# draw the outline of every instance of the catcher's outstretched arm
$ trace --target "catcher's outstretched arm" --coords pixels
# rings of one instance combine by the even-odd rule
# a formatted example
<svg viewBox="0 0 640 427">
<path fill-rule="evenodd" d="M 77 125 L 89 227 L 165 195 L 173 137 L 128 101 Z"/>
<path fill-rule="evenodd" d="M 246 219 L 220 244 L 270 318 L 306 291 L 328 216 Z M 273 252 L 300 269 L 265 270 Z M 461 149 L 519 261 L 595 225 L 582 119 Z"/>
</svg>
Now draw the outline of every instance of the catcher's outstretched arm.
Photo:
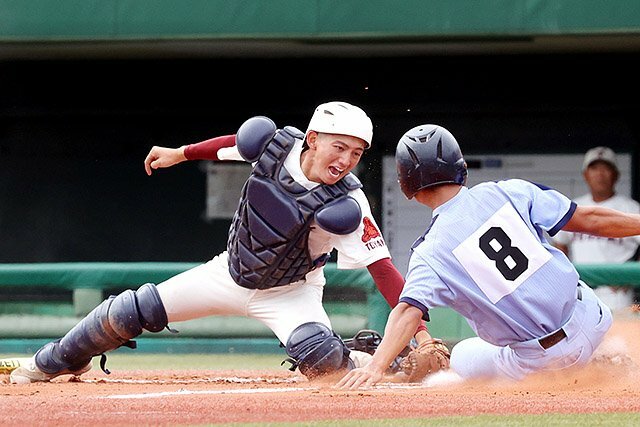
<svg viewBox="0 0 640 427">
<path fill-rule="evenodd" d="M 336 385 L 337 388 L 354 390 L 362 387 L 366 388 L 374 385 L 382 379 L 385 371 L 397 355 L 403 350 L 407 343 L 411 340 L 422 317 L 422 311 L 405 303 L 399 303 L 392 311 L 389 317 L 383 340 L 369 363 L 362 368 L 354 369 L 348 372 Z"/>
<path fill-rule="evenodd" d="M 178 148 L 171 148 L 155 146 L 151 149 L 144 161 L 145 169 L 147 174 L 151 175 L 154 169 L 167 168 L 182 162 L 189 160 L 242 160 L 239 154 L 235 148 L 236 140 L 235 135 L 226 135 L 213 138 L 193 144 L 182 146 Z"/>
<path fill-rule="evenodd" d="M 187 145 L 184 151 L 185 157 L 189 160 L 214 160 L 212 161 L 225 160 L 220 155 L 220 150 L 227 148 L 234 147 L 236 143 L 235 134 L 231 135 L 226 135 L 208 139 L 194 144 Z"/>
<path fill-rule="evenodd" d="M 170 148 L 155 146 L 154 145 L 144 160 L 145 172 L 150 176 L 153 170 L 160 168 L 167 168 L 179 163 L 186 161 L 187 159 L 184 154 L 184 146 L 179 148 Z"/>
</svg>

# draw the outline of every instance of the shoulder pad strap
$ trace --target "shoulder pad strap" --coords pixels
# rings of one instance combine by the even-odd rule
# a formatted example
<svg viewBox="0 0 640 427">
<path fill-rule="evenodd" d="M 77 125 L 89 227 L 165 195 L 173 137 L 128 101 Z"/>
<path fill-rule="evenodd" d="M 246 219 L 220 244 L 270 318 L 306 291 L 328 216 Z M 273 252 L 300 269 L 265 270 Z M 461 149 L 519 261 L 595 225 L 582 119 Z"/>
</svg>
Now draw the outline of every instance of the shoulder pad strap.
<svg viewBox="0 0 640 427">
<path fill-rule="evenodd" d="M 347 174 L 342 180 L 346 186 L 349 191 L 354 190 L 362 187 L 362 185 L 359 179 L 352 173 Z"/>
<path fill-rule="evenodd" d="M 283 130 L 290 134 L 292 136 L 297 139 L 303 139 L 305 135 L 303 132 L 296 128 L 291 126 L 285 126 Z"/>
</svg>

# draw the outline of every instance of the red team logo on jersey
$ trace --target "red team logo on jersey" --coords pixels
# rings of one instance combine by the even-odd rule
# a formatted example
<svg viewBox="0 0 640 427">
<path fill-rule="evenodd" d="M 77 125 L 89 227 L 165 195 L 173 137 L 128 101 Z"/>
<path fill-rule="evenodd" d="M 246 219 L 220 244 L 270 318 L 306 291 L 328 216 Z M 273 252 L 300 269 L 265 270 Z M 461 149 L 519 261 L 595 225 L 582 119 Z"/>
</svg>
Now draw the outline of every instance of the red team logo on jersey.
<svg viewBox="0 0 640 427">
<path fill-rule="evenodd" d="M 384 240 L 383 240 L 380 232 L 374 224 L 367 216 L 363 218 L 364 229 L 363 233 L 362 240 L 365 244 L 368 250 L 372 250 L 378 247 L 385 246 Z"/>
<path fill-rule="evenodd" d="M 362 241 L 366 243 L 372 239 L 381 236 L 379 231 L 368 217 L 364 217 L 363 220 L 364 228 L 364 232 L 362 237 Z"/>
</svg>

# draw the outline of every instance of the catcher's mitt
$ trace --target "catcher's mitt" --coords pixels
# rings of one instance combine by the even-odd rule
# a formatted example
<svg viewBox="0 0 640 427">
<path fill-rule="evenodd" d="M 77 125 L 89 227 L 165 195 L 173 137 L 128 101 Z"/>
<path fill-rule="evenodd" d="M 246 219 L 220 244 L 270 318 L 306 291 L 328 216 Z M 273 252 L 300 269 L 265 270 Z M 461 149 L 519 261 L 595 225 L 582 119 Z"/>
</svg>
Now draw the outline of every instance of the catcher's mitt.
<svg viewBox="0 0 640 427">
<path fill-rule="evenodd" d="M 422 343 L 408 354 L 402 361 L 400 365 L 401 369 L 408 377 L 408 382 L 420 382 L 428 375 L 443 370 L 448 369 L 450 365 L 450 352 L 444 343 L 439 339 L 431 339 Z"/>
</svg>

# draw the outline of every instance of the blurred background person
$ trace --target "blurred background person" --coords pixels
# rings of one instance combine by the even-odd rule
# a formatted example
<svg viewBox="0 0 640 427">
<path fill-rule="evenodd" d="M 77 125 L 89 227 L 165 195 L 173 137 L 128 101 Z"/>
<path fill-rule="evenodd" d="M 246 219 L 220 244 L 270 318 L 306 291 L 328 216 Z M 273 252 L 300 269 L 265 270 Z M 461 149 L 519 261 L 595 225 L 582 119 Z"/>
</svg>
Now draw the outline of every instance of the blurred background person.
<svg viewBox="0 0 640 427">
<path fill-rule="evenodd" d="M 616 193 L 615 186 L 619 177 L 619 172 L 614 151 L 610 147 L 598 146 L 587 151 L 584 158 L 582 170 L 584 179 L 590 191 L 574 200 L 577 205 L 586 206 L 602 206 L 628 213 L 640 213 L 640 203 L 626 196 Z M 634 261 L 638 261 L 638 251 L 640 244 L 640 240 L 638 236 L 619 238 L 598 237 L 584 234 L 561 231 L 554 237 L 554 245 L 565 253 L 574 264 L 614 264 Z M 602 286 L 595 289 L 599 297 L 613 310 L 620 310 L 632 304 L 636 296 L 633 288 L 628 286 Z"/>
</svg>

